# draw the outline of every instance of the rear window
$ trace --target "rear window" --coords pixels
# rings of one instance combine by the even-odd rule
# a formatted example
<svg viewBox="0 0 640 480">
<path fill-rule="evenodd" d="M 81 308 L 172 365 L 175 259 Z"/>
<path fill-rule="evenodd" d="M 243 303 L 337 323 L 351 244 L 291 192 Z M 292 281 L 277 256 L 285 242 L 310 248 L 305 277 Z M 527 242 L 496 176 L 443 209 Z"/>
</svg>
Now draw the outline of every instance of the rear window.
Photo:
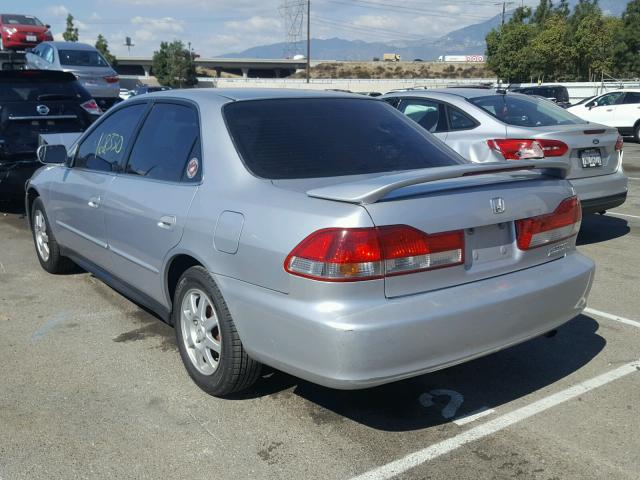
<svg viewBox="0 0 640 480">
<path fill-rule="evenodd" d="M 72 66 L 82 66 L 105 67 L 109 67 L 108 62 L 97 51 L 85 50 L 59 50 L 60 63 L 63 65 Z"/>
<path fill-rule="evenodd" d="M 13 79 L 10 81 L 0 81 L 0 102 L 40 101 L 51 100 L 77 100 L 81 101 L 91 99 L 90 94 L 77 81 L 53 82 L 49 80 L 23 79 Z"/>
<path fill-rule="evenodd" d="M 44 26 L 37 18 L 32 16 L 18 15 L 2 15 L 2 23 L 6 25 L 21 25 L 40 26 Z"/>
<path fill-rule="evenodd" d="M 472 98 L 469 101 L 504 123 L 511 125 L 527 127 L 535 127 L 561 125 L 582 124 L 588 123 L 549 101 L 526 96 L 497 94 L 495 95 Z"/>
<path fill-rule="evenodd" d="M 258 177 L 273 179 L 315 178 L 387 172 L 454 165 L 465 161 L 436 139 L 420 129 L 384 102 L 364 99 L 327 98 L 323 99 L 286 99 L 243 101 L 228 104 L 223 110 L 229 131 L 247 168 Z"/>
</svg>

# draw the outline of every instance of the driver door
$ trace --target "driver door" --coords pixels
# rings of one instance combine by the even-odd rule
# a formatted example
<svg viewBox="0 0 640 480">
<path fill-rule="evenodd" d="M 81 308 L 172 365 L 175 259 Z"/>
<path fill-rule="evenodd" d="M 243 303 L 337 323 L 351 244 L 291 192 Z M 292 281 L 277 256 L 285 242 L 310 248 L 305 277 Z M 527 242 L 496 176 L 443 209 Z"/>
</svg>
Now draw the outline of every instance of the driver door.
<svg viewBox="0 0 640 480">
<path fill-rule="evenodd" d="M 624 95 L 624 92 L 613 92 L 601 96 L 591 101 L 585 106 L 587 109 L 584 116 L 589 121 L 613 127 L 615 127 L 615 119 L 619 103 L 622 99 Z"/>
</svg>

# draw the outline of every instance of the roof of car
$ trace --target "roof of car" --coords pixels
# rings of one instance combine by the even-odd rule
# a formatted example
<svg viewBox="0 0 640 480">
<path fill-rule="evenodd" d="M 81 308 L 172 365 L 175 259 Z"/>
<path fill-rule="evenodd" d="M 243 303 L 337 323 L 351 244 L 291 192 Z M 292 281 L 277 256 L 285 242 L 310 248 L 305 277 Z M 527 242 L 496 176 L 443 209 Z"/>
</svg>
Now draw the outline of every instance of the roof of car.
<svg viewBox="0 0 640 480">
<path fill-rule="evenodd" d="M 467 99 L 488 96 L 497 94 L 495 89 L 462 88 L 461 88 L 433 88 L 435 89 L 411 90 L 398 92 L 394 92 L 393 95 L 410 96 L 431 96 L 432 94 L 456 96 Z"/>
<path fill-rule="evenodd" d="M 271 99 L 290 98 L 355 98 L 376 101 L 371 97 L 355 94 L 331 91 L 275 88 L 274 89 L 260 88 L 195 88 L 193 89 L 177 89 L 148 93 L 148 97 L 159 97 L 182 98 L 189 99 L 194 101 L 205 100 L 214 96 L 224 98 L 235 101 L 246 100 Z"/>
<path fill-rule="evenodd" d="M 50 45 L 54 47 L 59 49 L 80 50 L 86 50 L 95 51 L 96 49 L 91 45 L 83 43 L 75 42 L 53 41 L 48 41 L 46 42 L 42 42 Z"/>
</svg>

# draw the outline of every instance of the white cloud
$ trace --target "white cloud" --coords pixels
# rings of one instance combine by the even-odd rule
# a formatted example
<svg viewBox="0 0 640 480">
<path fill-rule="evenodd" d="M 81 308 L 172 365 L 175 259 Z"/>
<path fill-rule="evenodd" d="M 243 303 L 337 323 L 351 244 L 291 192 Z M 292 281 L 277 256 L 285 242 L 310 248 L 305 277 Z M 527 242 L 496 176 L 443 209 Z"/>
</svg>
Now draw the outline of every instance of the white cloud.
<svg viewBox="0 0 640 480">
<path fill-rule="evenodd" d="M 250 32 L 276 30 L 282 28 L 282 24 L 280 20 L 272 17 L 253 16 L 248 19 L 241 21 L 228 21 L 224 23 L 225 27 L 236 32 Z"/>
<path fill-rule="evenodd" d="M 143 26 L 145 30 L 150 29 L 157 32 L 164 32 L 179 33 L 184 30 L 184 21 L 176 19 L 172 17 L 157 18 L 136 16 L 130 20 L 133 25 Z"/>
<path fill-rule="evenodd" d="M 68 15 L 69 11 L 66 6 L 62 5 L 54 5 L 56 6 L 51 6 L 46 9 L 47 13 L 53 16 L 59 17 L 66 16 Z"/>
</svg>

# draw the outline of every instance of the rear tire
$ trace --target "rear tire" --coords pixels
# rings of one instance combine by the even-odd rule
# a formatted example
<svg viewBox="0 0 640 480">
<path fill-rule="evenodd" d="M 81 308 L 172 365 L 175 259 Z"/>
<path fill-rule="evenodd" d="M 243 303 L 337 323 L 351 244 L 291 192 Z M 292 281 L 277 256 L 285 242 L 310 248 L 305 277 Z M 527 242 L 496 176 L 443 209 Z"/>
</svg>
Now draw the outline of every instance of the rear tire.
<svg viewBox="0 0 640 480">
<path fill-rule="evenodd" d="M 76 270 L 76 265 L 68 258 L 61 255 L 59 246 L 51 229 L 49 220 L 46 214 L 42 200 L 39 198 L 35 198 L 31 211 L 31 228 L 35 247 L 38 259 L 43 269 L 52 274 L 63 274 L 70 273 Z"/>
<path fill-rule="evenodd" d="M 258 379 L 261 369 L 261 364 L 251 359 L 245 351 L 226 303 L 217 285 L 206 269 L 200 266 L 190 267 L 178 281 L 173 303 L 172 319 L 176 334 L 176 340 L 182 360 L 189 375 L 202 390 L 214 396 L 225 396 L 248 388 Z"/>
</svg>

